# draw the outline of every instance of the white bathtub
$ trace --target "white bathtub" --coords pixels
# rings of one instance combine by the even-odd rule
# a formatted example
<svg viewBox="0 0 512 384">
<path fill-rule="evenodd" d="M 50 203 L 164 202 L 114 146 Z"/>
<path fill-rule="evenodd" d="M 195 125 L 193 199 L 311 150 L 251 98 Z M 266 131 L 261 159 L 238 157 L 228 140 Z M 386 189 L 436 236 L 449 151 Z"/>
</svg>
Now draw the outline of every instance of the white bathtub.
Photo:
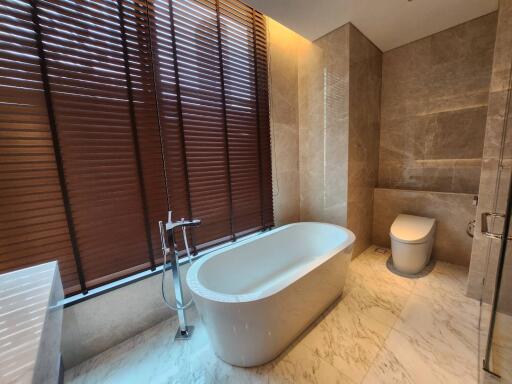
<svg viewBox="0 0 512 384">
<path fill-rule="evenodd" d="M 355 237 L 351 231 L 339 226 L 320 223 L 296 223 L 277 228 L 245 242 L 212 253 L 196 262 L 190 269 L 187 275 L 188 284 L 215 351 L 221 359 L 233 365 L 246 367 L 263 364 L 275 358 L 316 318 L 342 293 Z"/>
</svg>

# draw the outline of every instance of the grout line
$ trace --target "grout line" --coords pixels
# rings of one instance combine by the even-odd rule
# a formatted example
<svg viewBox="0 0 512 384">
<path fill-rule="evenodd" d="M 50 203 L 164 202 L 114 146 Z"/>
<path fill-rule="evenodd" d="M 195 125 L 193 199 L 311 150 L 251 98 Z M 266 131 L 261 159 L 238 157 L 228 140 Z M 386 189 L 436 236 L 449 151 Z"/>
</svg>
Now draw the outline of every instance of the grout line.
<svg viewBox="0 0 512 384">
<path fill-rule="evenodd" d="M 317 358 L 332 368 L 344 377 L 349 378 L 352 382 L 356 382 L 350 376 L 335 365 L 330 362 L 323 357 L 315 353 L 315 351 L 305 344 L 303 344 L 301 339 L 301 341 L 294 346 L 294 348 L 297 347 L 303 348 L 310 352 L 313 356 Z M 312 329 L 312 330 L 316 328 L 316 326 Z M 272 362 L 268 363 L 266 364 L 271 364 Z"/>
<path fill-rule="evenodd" d="M 404 309 L 411 298 L 413 292 L 416 287 L 416 281 L 413 281 L 413 286 L 410 291 L 407 291 L 407 297 L 404 304 L 394 322 L 390 327 L 389 325 L 389 330 L 386 335 L 383 342 L 378 351 L 373 358 L 368 366 L 364 375 L 360 382 L 360 383 L 364 383 L 371 369 L 375 364 L 377 360 L 380 356 L 382 352 L 386 349 L 385 345 L 389 338 L 392 331 L 396 329 L 396 325 Z M 386 264 L 384 267 L 388 270 Z M 373 250 L 374 254 L 376 252 Z M 386 260 L 387 263 L 387 257 Z"/>
<path fill-rule="evenodd" d="M 353 294 L 350 291 L 346 296 L 341 299 L 336 305 L 325 311 L 330 311 L 318 323 L 313 323 L 311 327 L 308 327 L 307 333 L 302 334 L 300 339 L 295 346 L 299 346 L 303 347 L 311 353 L 317 358 L 328 365 L 333 368 L 342 375 L 350 379 L 355 382 L 355 380 L 346 373 L 320 355 L 316 354 L 314 349 L 302 341 L 307 337 L 307 335 L 315 330 L 333 311 L 337 310 L 339 305 L 349 296 Z M 378 341 L 378 350 L 371 362 L 366 369 L 360 383 L 364 380 L 375 360 L 380 354 L 395 324 L 398 320 L 398 315 L 392 325 L 383 322 L 370 315 L 361 312 L 357 312 L 357 316 L 367 320 L 375 322 L 384 327 L 386 327 L 387 330 L 383 338 L 382 342 Z M 367 250 L 364 250 L 358 257 L 363 257 Z M 412 288 L 411 291 L 407 293 L 409 298 L 412 293 Z M 374 245 L 371 252 L 375 254 Z M 378 273 L 382 272 L 376 271 Z"/>
</svg>

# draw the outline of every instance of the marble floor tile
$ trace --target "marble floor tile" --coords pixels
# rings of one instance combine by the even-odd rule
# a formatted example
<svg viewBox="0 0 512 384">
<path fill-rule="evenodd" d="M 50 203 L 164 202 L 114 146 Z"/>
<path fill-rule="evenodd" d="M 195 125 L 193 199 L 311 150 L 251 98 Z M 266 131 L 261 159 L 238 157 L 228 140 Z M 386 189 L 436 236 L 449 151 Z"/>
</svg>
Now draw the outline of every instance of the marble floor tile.
<svg viewBox="0 0 512 384">
<path fill-rule="evenodd" d="M 449 373 L 437 366 L 432 362 L 430 353 L 426 352 L 417 345 L 414 338 L 403 334 L 395 330 L 392 330 L 383 348 L 372 365 L 363 381 L 364 384 L 435 384 L 446 384 L 459 383 L 458 378 L 453 376 Z"/>
<path fill-rule="evenodd" d="M 390 253 L 375 253 L 375 247 L 371 247 L 352 261 L 344 294 L 284 352 L 275 360 L 263 366 L 251 368 L 234 367 L 217 358 L 209 343 L 206 331 L 194 309 L 190 309 L 189 318 L 196 327 L 192 341 L 174 341 L 177 319 L 165 321 L 65 372 L 65 383 L 79 384 L 156 383 L 190 384 L 199 383 L 232 384 L 355 383 L 475 384 L 478 373 L 478 329 L 479 303 L 464 296 L 466 269 L 445 263 L 437 263 L 427 276 L 414 279 L 395 275 L 385 266 Z"/>
<path fill-rule="evenodd" d="M 326 317 L 307 334 L 300 343 L 313 351 L 315 355 L 326 361 L 356 382 L 360 382 L 383 344 L 391 328 L 370 318 L 348 306 L 342 301 L 328 313 Z"/>
<path fill-rule="evenodd" d="M 251 368 L 244 368 L 233 366 L 223 361 L 217 357 L 209 344 L 208 344 L 202 349 L 201 353 L 195 356 L 197 362 L 198 362 L 204 367 L 205 367 L 208 373 L 213 379 L 215 383 L 236 384 L 265 384 L 269 382 L 269 373 L 271 369 L 271 365 L 268 364 L 263 366 Z M 204 328 L 199 323 L 199 327 Z"/>
<path fill-rule="evenodd" d="M 398 290 L 381 289 L 381 290 L 358 287 L 351 290 L 343 299 L 347 310 L 363 314 L 383 324 L 391 327 L 396 321 L 406 301 L 409 294 Z"/>
<path fill-rule="evenodd" d="M 388 268 L 387 262 L 391 255 L 388 249 L 385 253 L 374 252 L 379 247 L 371 247 L 352 261 L 349 272 L 348 287 L 349 289 L 359 282 L 358 286 L 373 287 L 379 290 L 383 287 L 388 287 L 394 289 L 399 289 L 406 292 L 410 292 L 415 287 L 416 279 L 400 276 L 391 272 Z"/>
<path fill-rule="evenodd" d="M 297 384 L 323 384 L 327 383 L 338 384 L 353 384 L 358 382 L 345 375 L 339 370 L 326 362 L 309 349 L 299 344 L 298 344 L 286 354 L 270 364 L 269 373 L 269 384 L 278 384 L 282 383 Z"/>
<path fill-rule="evenodd" d="M 439 371 L 449 377 L 451 381 L 441 381 L 442 374 L 438 382 L 459 383 L 476 383 L 477 379 L 478 355 L 478 327 L 479 305 L 476 301 L 468 303 L 461 299 L 448 299 L 444 297 L 426 297 L 413 294 L 409 299 L 393 329 L 403 334 L 409 340 L 413 341 L 414 352 L 421 356 Z"/>
<path fill-rule="evenodd" d="M 365 384 L 378 383 L 454 383 L 477 383 L 478 367 L 477 345 L 478 339 L 477 319 L 478 315 L 478 302 L 472 306 L 459 302 L 443 302 L 443 298 L 437 301 L 413 294 L 407 304 L 386 341 L 384 347 L 370 369 L 364 381 Z"/>
<path fill-rule="evenodd" d="M 482 370 L 481 372 L 479 384 L 503 384 L 501 378 L 495 376 Z"/>
<path fill-rule="evenodd" d="M 161 323 L 154 327 L 118 345 L 66 372 L 65 377 L 65 382 L 82 384 L 95 383 L 101 384 L 112 383 L 184 383 L 188 382 L 207 383 L 213 383 L 214 379 L 203 362 L 199 363 L 197 356 L 204 356 L 204 350 L 209 343 L 205 329 L 201 326 L 197 327 L 193 339 L 189 341 L 174 341 L 174 335 L 177 328 L 177 322 L 175 318 Z M 193 323 L 199 323 L 198 318 L 193 308 L 189 313 L 189 317 Z"/>
<path fill-rule="evenodd" d="M 361 313 L 388 326 L 393 326 L 397 319 L 410 294 L 416 285 L 416 280 L 394 274 L 386 266 L 387 261 L 390 256 L 389 250 L 385 253 L 374 252 L 377 247 L 372 246 L 352 261 L 350 267 L 343 299 L 348 309 L 354 312 Z"/>
<path fill-rule="evenodd" d="M 448 297 L 463 298 L 468 302 L 474 302 L 474 299 L 466 298 L 465 294 L 467 278 L 467 268 L 465 267 L 451 264 L 445 262 L 437 261 L 434 266 L 431 272 L 424 276 L 417 279 L 414 289 L 414 293 L 425 296 Z"/>
<path fill-rule="evenodd" d="M 495 373 L 501 376 L 504 383 L 512 383 L 512 316 L 498 312 L 495 319 L 495 323 L 493 337 L 491 352 L 491 370 Z"/>
</svg>

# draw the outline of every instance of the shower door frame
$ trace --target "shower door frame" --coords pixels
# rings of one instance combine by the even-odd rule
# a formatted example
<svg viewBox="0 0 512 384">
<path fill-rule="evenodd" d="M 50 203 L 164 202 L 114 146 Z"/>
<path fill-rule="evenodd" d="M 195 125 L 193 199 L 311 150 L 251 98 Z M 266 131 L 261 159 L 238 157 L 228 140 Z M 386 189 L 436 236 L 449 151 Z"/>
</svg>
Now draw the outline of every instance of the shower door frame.
<svg viewBox="0 0 512 384">
<path fill-rule="evenodd" d="M 491 354 L 496 316 L 498 307 L 500 290 L 505 258 L 507 254 L 509 243 L 512 239 L 509 234 L 511 226 L 512 208 L 512 177 L 510 177 L 508 188 L 508 194 L 506 211 L 504 215 L 504 224 L 502 234 L 495 234 L 489 233 L 485 236 L 496 239 L 501 239 L 494 291 L 491 309 L 491 315 L 487 337 L 487 342 L 485 351 L 485 355 L 483 363 L 483 369 L 487 372 L 495 376 L 500 377 L 497 373 L 493 372 L 490 366 Z M 482 224 L 484 222 L 486 213 L 482 214 Z M 487 232 L 482 227 L 482 233 Z"/>
</svg>

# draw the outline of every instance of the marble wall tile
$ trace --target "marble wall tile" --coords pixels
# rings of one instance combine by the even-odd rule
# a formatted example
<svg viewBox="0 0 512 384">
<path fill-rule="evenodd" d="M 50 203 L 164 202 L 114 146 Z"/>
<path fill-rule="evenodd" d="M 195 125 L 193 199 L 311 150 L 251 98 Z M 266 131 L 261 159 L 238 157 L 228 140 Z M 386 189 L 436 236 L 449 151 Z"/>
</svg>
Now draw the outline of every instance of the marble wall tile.
<svg viewBox="0 0 512 384">
<path fill-rule="evenodd" d="M 156 275 L 96 297 L 71 306 L 64 309 L 62 336 L 62 355 L 65 368 L 70 368 L 147 329 L 170 317 L 175 317 L 175 312 L 166 307 L 161 296 L 161 275 Z M 174 297 L 172 281 L 172 276 L 167 276 L 166 286 L 169 297 Z M 185 275 L 188 266 L 182 271 Z"/>
<path fill-rule="evenodd" d="M 424 158 L 436 160 L 449 159 L 477 159 L 482 157 L 482 145 L 484 138 L 487 107 L 477 107 L 459 110 L 443 112 L 436 114 L 434 123 L 429 126 L 429 131 L 424 133 L 426 137 L 424 152 Z"/>
<path fill-rule="evenodd" d="M 457 167 L 460 172 L 454 172 L 452 183 L 452 191 L 455 193 L 464 193 L 469 190 L 477 190 L 479 187 L 479 180 L 481 172 L 481 166 L 477 166 L 473 165 L 467 166 L 461 165 Z"/>
<path fill-rule="evenodd" d="M 430 40 L 426 38 L 393 50 L 383 53 L 382 76 L 382 95 L 381 116 L 383 122 L 401 116 L 420 116 L 428 113 L 428 80 L 425 75 L 428 71 L 430 67 Z M 385 131 L 383 130 L 380 136 L 384 136 Z"/>
<path fill-rule="evenodd" d="M 356 240 L 354 244 L 353 254 L 358 255 L 371 245 L 373 214 L 373 188 L 377 186 L 379 161 L 380 100 L 382 61 L 382 52 L 356 28 L 349 23 L 349 124 L 348 157 L 348 200 L 347 225 L 356 235 Z"/>
<path fill-rule="evenodd" d="M 509 0 L 501 0 L 499 6 L 499 19 L 496 36 L 496 40 L 493 65 L 493 73 L 490 90 L 492 92 L 497 92 L 510 89 L 510 67 L 512 60 L 512 20 L 511 16 L 512 12 L 512 2 Z"/>
<path fill-rule="evenodd" d="M 300 181 L 300 198 L 301 220 L 319 220 L 346 226 L 356 234 L 355 256 L 368 247 L 371 241 L 373 190 L 377 183 L 379 146 L 381 67 L 382 53 L 350 23 L 320 38 L 304 50 L 299 61 Z"/>
<path fill-rule="evenodd" d="M 484 150 L 483 157 L 486 159 L 495 159 L 499 158 L 501 149 L 505 149 L 507 153 L 505 158 L 512 158 L 510 154 L 510 141 L 512 138 L 508 135 L 506 135 L 506 142 L 504 148 L 502 148 L 504 118 L 505 112 L 507 109 L 507 101 L 509 101 L 509 90 L 503 90 L 501 91 L 491 92 L 489 96 L 489 106 L 487 118 L 487 124 L 485 134 Z"/>
<path fill-rule="evenodd" d="M 303 48 L 299 57 L 299 137 L 300 157 L 299 161 L 300 175 L 300 221 L 316 220 L 347 226 L 347 190 L 349 121 L 348 117 L 349 25 L 345 25 Z"/>
<path fill-rule="evenodd" d="M 448 193 L 405 190 L 376 188 L 374 193 L 373 243 L 389 247 L 390 243 L 389 233 L 391 225 L 399 213 L 403 213 L 435 218 L 437 222 L 433 252 L 433 256 L 437 259 L 460 265 L 468 266 L 470 257 L 472 244 L 472 239 L 466 233 L 466 227 L 469 221 L 474 219 L 476 208 L 473 204 L 474 195 L 458 193 Z"/>
<path fill-rule="evenodd" d="M 273 187 L 274 219 L 277 226 L 299 221 L 300 215 L 299 142 L 299 111 L 298 86 L 299 82 L 298 71 L 298 53 L 301 46 L 308 43 L 305 39 L 289 29 L 267 17 L 268 33 L 269 65 L 270 113 L 272 152 L 272 169 Z"/>
<path fill-rule="evenodd" d="M 315 45 L 321 49 L 323 54 L 323 88 L 324 92 L 323 105 L 323 124 L 324 134 L 318 135 L 323 141 L 323 152 L 324 156 L 321 160 L 323 168 L 324 186 L 323 209 L 323 219 L 341 225 L 347 226 L 347 204 L 348 194 L 347 175 L 349 166 L 347 149 L 349 138 L 349 25 L 345 25 L 315 41 Z M 305 87 L 303 92 L 307 92 L 307 85 L 300 84 Z"/>
<path fill-rule="evenodd" d="M 456 159 L 471 160 L 482 158 L 485 126 L 497 16 L 493 13 L 387 52 L 383 54 L 379 182 L 379 187 L 454 192 L 478 193 L 479 168 L 466 166 L 462 163 L 446 161 Z"/>
</svg>

